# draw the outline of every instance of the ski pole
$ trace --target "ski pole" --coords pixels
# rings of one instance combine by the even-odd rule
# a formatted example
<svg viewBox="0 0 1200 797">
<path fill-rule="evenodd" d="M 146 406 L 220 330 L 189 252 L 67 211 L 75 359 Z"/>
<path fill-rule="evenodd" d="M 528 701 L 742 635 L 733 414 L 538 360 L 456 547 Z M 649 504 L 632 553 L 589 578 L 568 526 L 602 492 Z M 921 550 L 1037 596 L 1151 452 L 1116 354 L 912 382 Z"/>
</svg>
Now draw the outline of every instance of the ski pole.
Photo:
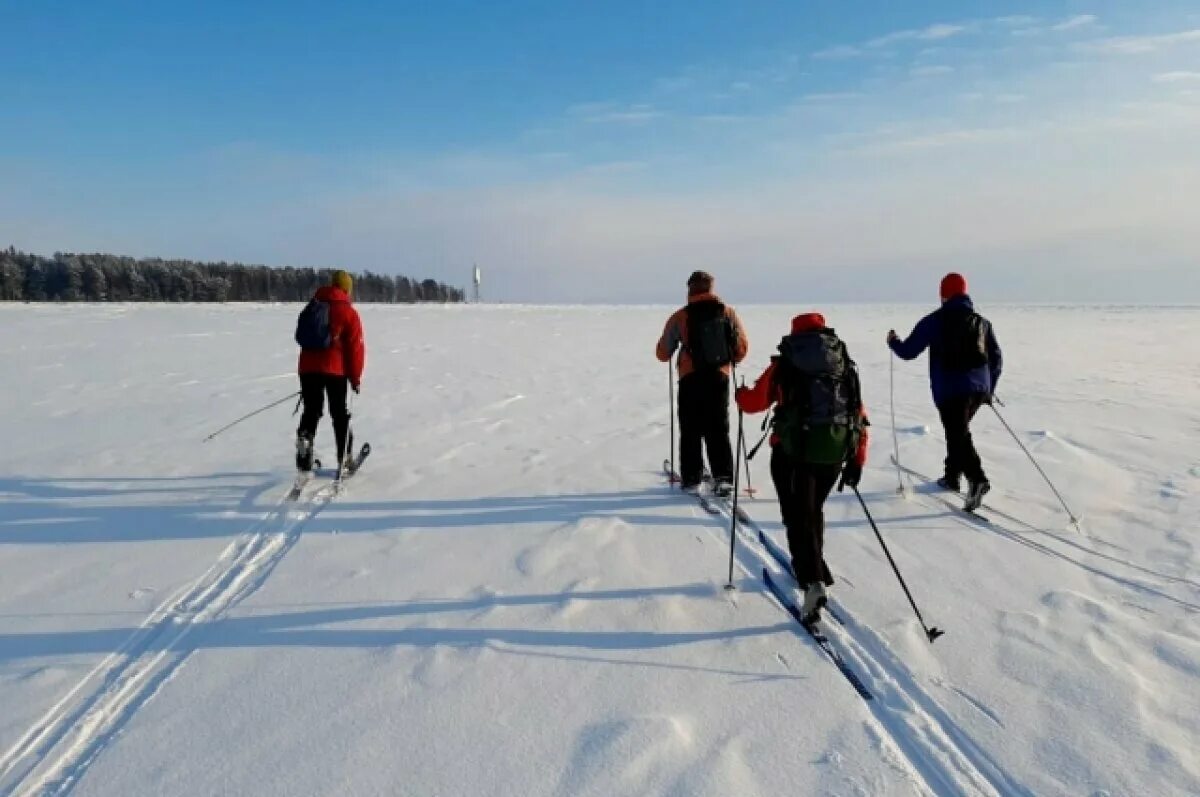
<svg viewBox="0 0 1200 797">
<path fill-rule="evenodd" d="M 753 487 L 750 466 L 750 456 L 747 450 L 747 443 L 745 435 L 743 422 L 744 418 L 744 414 L 739 408 L 739 454 L 743 459 L 745 464 L 746 480 L 746 494 L 752 498 L 756 496 L 756 491 Z M 742 387 L 745 386 L 743 378 Z"/>
<path fill-rule="evenodd" d="M 675 477 L 677 473 L 675 465 L 676 436 L 675 425 L 675 389 L 674 366 L 673 359 L 668 359 L 669 405 L 670 431 L 670 474 L 669 479 L 673 485 L 676 481 Z"/>
<path fill-rule="evenodd" d="M 354 395 L 352 391 L 347 398 L 346 425 L 346 431 L 339 454 L 338 462 L 339 462 L 336 480 L 340 483 L 343 478 L 347 464 L 347 458 L 350 452 L 353 438 L 351 422 L 354 399 Z"/>
<path fill-rule="evenodd" d="M 747 462 L 756 455 L 766 441 L 771 432 L 771 424 L 773 417 L 773 411 L 770 411 L 765 417 L 760 429 L 763 433 L 756 445 L 748 451 L 746 456 Z"/>
<path fill-rule="evenodd" d="M 300 394 L 299 390 L 278 400 L 264 406 L 228 424 L 205 438 L 203 442 L 207 442 L 226 431 L 248 419 L 290 400 Z"/>
<path fill-rule="evenodd" d="M 897 493 L 903 496 L 907 495 L 903 482 L 896 424 L 894 378 L 896 355 L 892 352 L 890 358 L 889 379 L 892 433 L 894 448 L 894 458 L 898 483 Z"/>
<path fill-rule="evenodd" d="M 1026 455 L 1053 492 L 1068 515 L 1071 523 L 1075 526 L 1076 530 L 1082 533 L 1078 519 L 1054 484 L 1032 454 L 993 403 L 990 405 L 993 411 L 1017 444 Z"/>
<path fill-rule="evenodd" d="M 734 560 L 735 555 L 739 484 L 741 460 L 739 456 L 735 456 L 735 468 L 731 517 L 730 526 L 730 549 L 728 577 L 725 590 L 735 590 L 736 587 L 733 582 Z M 743 413 L 739 407 L 739 427 L 738 444 L 740 449 L 744 444 L 744 431 L 742 423 Z"/>
<path fill-rule="evenodd" d="M 884 552 L 904 591 L 913 610 L 927 637 L 931 644 L 939 637 L 945 633 L 937 628 L 931 628 L 926 625 L 906 583 L 901 574 L 857 486 L 851 486 Z"/>
</svg>

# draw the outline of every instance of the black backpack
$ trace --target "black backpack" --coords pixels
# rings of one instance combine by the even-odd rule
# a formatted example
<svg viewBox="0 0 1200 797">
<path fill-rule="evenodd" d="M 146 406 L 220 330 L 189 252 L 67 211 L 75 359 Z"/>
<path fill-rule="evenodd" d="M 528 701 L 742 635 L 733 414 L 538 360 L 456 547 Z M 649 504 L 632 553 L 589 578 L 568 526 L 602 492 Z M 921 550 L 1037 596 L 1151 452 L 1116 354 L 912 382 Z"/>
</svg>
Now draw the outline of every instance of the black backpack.
<svg viewBox="0 0 1200 797">
<path fill-rule="evenodd" d="M 781 400 L 775 414 L 774 425 L 781 449 L 795 460 L 833 464 L 842 462 L 856 446 L 861 423 L 861 390 L 856 367 L 844 344 L 830 328 L 817 331 L 792 334 L 780 342 L 774 379 L 781 393 Z"/>
<path fill-rule="evenodd" d="M 939 339 L 933 342 L 931 354 L 944 370 L 954 372 L 966 372 L 989 364 L 987 337 L 990 330 L 990 323 L 972 309 L 955 307 L 941 309 L 941 325 Z"/>
<path fill-rule="evenodd" d="M 723 304 L 716 300 L 707 300 L 689 305 L 687 309 L 687 350 L 696 371 L 707 371 L 716 370 L 733 362 L 734 331 Z"/>
<path fill-rule="evenodd" d="M 331 311 L 329 302 L 312 299 L 299 314 L 295 335 L 295 341 L 303 350 L 325 350 L 330 348 L 333 342 L 330 319 Z"/>
</svg>

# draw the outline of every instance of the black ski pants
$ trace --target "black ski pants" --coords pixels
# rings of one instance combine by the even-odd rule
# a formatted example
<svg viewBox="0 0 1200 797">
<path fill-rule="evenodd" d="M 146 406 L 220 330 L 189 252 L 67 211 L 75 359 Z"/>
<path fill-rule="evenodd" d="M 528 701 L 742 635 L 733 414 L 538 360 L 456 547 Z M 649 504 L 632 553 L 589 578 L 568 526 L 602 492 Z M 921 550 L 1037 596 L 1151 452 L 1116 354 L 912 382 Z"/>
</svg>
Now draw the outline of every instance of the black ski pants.
<svg viewBox="0 0 1200 797">
<path fill-rule="evenodd" d="M 349 383 L 347 377 L 316 373 L 306 373 L 300 375 L 303 410 L 297 434 L 314 441 L 319 421 L 323 414 L 325 399 L 328 395 L 330 414 L 334 429 L 339 465 L 345 452 L 349 451 L 352 441 L 348 436 L 350 416 L 347 407 L 347 393 Z"/>
<path fill-rule="evenodd" d="M 817 464 L 794 461 L 777 446 L 772 453 L 771 470 L 787 535 L 794 571 L 801 586 L 820 581 L 832 586 L 834 579 L 823 557 L 824 539 L 824 520 L 823 507 L 841 472 L 841 464 Z"/>
<path fill-rule="evenodd" d="M 692 373 L 679 379 L 678 412 L 680 434 L 681 482 L 684 487 L 699 484 L 703 470 L 702 447 L 707 450 L 709 466 L 714 479 L 732 482 L 734 465 L 730 434 L 729 407 L 730 385 L 728 376 L 718 370 Z"/>
<path fill-rule="evenodd" d="M 986 480 L 980 457 L 975 448 L 970 428 L 970 424 L 978 411 L 986 403 L 987 395 L 977 393 L 947 399 L 938 405 L 939 414 L 944 428 L 947 450 L 944 473 L 948 481 L 954 482 L 964 475 L 971 485 Z"/>
</svg>

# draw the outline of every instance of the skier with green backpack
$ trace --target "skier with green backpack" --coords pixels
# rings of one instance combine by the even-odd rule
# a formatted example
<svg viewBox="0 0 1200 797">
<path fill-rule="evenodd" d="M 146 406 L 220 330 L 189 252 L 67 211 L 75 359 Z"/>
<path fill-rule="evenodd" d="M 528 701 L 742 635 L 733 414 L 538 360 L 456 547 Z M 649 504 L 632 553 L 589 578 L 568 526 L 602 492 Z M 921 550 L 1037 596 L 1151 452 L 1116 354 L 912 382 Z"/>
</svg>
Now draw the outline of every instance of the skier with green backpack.
<svg viewBox="0 0 1200 797">
<path fill-rule="evenodd" d="M 797 581 L 804 591 L 803 617 L 815 618 L 827 600 L 826 588 L 835 582 L 824 558 L 824 504 L 840 476 L 841 486 L 857 487 L 866 461 L 868 425 L 857 368 L 846 347 L 820 313 L 809 313 L 793 318 L 791 333 L 780 341 L 779 352 L 752 388 L 738 388 L 735 401 L 744 413 L 758 413 L 775 406 L 771 439 L 772 451 L 771 469 Z"/>
</svg>

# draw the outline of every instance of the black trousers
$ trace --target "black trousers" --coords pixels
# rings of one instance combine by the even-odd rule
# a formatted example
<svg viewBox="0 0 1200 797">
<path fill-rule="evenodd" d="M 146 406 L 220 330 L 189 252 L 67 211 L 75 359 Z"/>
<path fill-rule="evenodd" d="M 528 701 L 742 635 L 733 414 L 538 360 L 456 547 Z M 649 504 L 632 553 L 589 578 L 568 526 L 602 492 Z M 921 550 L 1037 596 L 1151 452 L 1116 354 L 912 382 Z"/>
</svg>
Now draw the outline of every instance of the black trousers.
<svg viewBox="0 0 1200 797">
<path fill-rule="evenodd" d="M 831 586 L 835 582 L 823 557 L 824 535 L 824 521 L 823 506 L 840 474 L 842 466 L 835 464 L 814 464 L 794 461 L 779 448 L 774 448 L 770 467 L 780 504 L 782 519 L 786 529 L 794 571 L 801 586 L 819 581 Z"/>
<path fill-rule="evenodd" d="M 702 446 L 707 451 L 709 465 L 713 479 L 733 481 L 733 454 L 730 439 L 729 400 L 730 391 L 729 378 L 720 371 L 693 372 L 679 379 L 678 412 L 680 431 L 680 478 L 684 487 L 699 483 L 703 472 Z"/>
<path fill-rule="evenodd" d="M 339 465 L 344 452 L 348 452 L 353 441 L 348 436 L 350 417 L 347 408 L 348 379 L 343 376 L 337 376 L 318 373 L 308 373 L 300 375 L 303 410 L 297 434 L 314 441 L 319 421 L 323 414 L 325 399 L 328 395 L 330 414 L 334 429 Z"/>
<path fill-rule="evenodd" d="M 984 404 L 986 396 L 982 394 L 971 394 L 946 400 L 937 406 L 944 429 L 947 446 L 947 455 L 945 461 L 945 476 L 950 481 L 957 481 L 960 476 L 965 476 L 971 484 L 986 480 L 980 457 L 975 448 L 969 425 L 978 411 Z"/>
</svg>

